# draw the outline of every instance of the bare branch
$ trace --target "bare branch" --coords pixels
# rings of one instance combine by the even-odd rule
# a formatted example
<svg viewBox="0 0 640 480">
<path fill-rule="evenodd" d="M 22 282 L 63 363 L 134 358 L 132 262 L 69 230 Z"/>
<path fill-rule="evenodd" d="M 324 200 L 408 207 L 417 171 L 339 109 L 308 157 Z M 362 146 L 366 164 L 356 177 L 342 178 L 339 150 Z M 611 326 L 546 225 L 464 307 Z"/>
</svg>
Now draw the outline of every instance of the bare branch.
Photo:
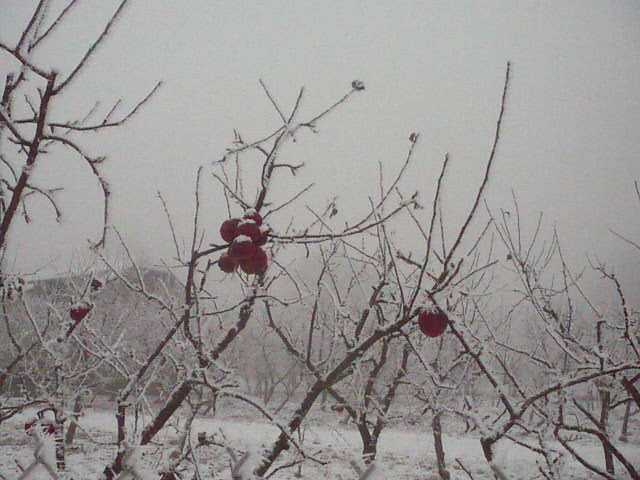
<svg viewBox="0 0 640 480">
<path fill-rule="evenodd" d="M 56 94 L 63 90 L 74 78 L 82 68 L 88 64 L 88 61 L 93 53 L 106 37 L 128 2 L 128 0 L 123 0 L 120 4 L 115 12 L 107 23 L 102 32 L 92 45 L 88 48 L 83 57 L 66 79 L 59 84 L 54 90 L 54 94 Z"/>
<path fill-rule="evenodd" d="M 488 183 L 493 162 L 497 150 L 505 107 L 510 75 L 511 63 L 507 61 L 507 67 L 501 101 L 500 110 L 497 122 L 493 144 L 485 170 L 484 178 L 480 187 L 477 193 L 476 198 L 467 219 L 460 230 L 458 235 L 445 260 L 445 264 L 449 263 L 463 237 L 466 230 L 473 219 L 483 193 Z"/>
</svg>

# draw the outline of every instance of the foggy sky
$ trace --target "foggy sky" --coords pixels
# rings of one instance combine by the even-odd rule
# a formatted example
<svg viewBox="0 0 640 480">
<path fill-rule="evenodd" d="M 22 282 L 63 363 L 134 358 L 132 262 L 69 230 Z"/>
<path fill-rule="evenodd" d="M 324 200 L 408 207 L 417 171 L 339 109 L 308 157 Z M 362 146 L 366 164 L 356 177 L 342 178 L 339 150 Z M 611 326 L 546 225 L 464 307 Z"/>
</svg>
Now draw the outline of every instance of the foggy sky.
<svg viewBox="0 0 640 480">
<path fill-rule="evenodd" d="M 254 139 L 279 127 L 278 119 L 257 81 L 262 78 L 286 111 L 291 108 L 299 86 L 306 88 L 300 120 L 309 118 L 347 92 L 353 79 L 364 80 L 366 89 L 319 124 L 319 135 L 304 133 L 286 148 L 286 159 L 307 165 L 294 180 L 284 175 L 275 183 L 284 198 L 310 182 L 318 184 L 304 202 L 322 209 L 330 197 L 338 196 L 341 219 L 349 222 L 368 209 L 368 196 L 376 193 L 379 161 L 388 181 L 405 158 L 411 131 L 422 133 L 414 163 L 402 186 L 408 191 L 420 189 L 428 206 L 444 153 L 452 154 L 444 207 L 453 224 L 467 212 L 490 150 L 507 60 L 512 61 L 513 73 L 501 141 L 487 199 L 492 208 L 511 208 L 511 191 L 515 192 L 531 230 L 539 210 L 550 225 L 557 224 L 563 242 L 578 262 L 589 252 L 624 269 L 634 250 L 613 237 L 609 228 L 640 240 L 640 207 L 632 186 L 640 176 L 640 1 L 453 1 L 449 2 L 317 1 L 237 2 L 134 0 L 104 45 L 53 112 L 56 119 L 70 120 L 81 116 L 99 99 L 104 113 L 118 97 L 130 108 L 160 79 L 165 82 L 157 97 L 123 128 L 84 137 L 88 152 L 109 156 L 104 171 L 113 191 L 112 220 L 138 254 L 153 258 L 170 255 L 170 240 L 156 193 L 161 190 L 186 240 L 193 209 L 193 183 L 197 167 L 220 158 L 238 128 L 245 139 Z M 33 203 L 31 225 L 17 221 L 10 240 L 8 269 L 67 269 L 72 254 L 85 255 L 87 238 L 97 239 L 101 206 L 98 186 L 86 167 L 67 150 L 61 149 L 37 167 L 36 178 L 42 186 L 66 186 L 57 197 L 65 215 L 59 226 L 44 204 Z M 85 0 L 35 62 L 64 72 L 74 64 L 118 2 L 110 0 Z M 0 39 L 13 46 L 36 2 L 24 0 L 0 0 Z M 210 241 L 217 241 L 217 226 L 227 214 L 218 194 L 206 196 L 205 215 L 211 218 Z M 0 53 L 0 73 L 3 79 L 11 63 Z M 285 227 L 289 215 L 274 221 Z"/>
</svg>

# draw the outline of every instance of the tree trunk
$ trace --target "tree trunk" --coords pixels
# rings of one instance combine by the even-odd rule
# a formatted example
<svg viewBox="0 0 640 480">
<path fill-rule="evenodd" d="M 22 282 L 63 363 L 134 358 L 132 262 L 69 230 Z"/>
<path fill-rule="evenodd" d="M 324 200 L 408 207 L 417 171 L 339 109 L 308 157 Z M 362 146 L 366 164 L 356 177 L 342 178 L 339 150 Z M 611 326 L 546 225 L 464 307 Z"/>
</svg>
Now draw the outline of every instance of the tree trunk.
<svg viewBox="0 0 640 480">
<path fill-rule="evenodd" d="M 328 392 L 329 391 L 325 390 L 322 392 L 321 399 L 321 407 L 322 411 L 326 411 L 326 408 L 328 396 Z"/>
<path fill-rule="evenodd" d="M 508 478 L 498 465 L 495 464 L 493 460 L 493 445 L 495 444 L 495 440 L 488 438 L 481 438 L 480 441 L 483 453 L 488 464 L 493 472 L 494 476 L 497 480 L 508 480 Z"/>
<path fill-rule="evenodd" d="M 631 409 L 632 403 L 630 399 L 626 404 L 624 417 L 623 418 L 622 430 L 619 439 L 622 442 L 628 442 L 628 426 Z"/>
<path fill-rule="evenodd" d="M 287 431 L 293 434 L 299 427 L 320 394 L 326 388 L 327 384 L 322 381 L 316 381 L 306 395 L 296 412 L 296 414 L 287 426 Z M 286 434 L 281 432 L 276 441 L 269 451 L 264 455 L 264 459 L 254 472 L 254 475 L 259 478 L 263 477 L 281 453 L 285 450 L 289 448 L 289 441 Z"/>
<path fill-rule="evenodd" d="M 377 451 L 377 438 L 372 437 L 365 422 L 358 425 L 358 429 L 360 434 L 363 446 L 362 451 L 362 458 L 364 463 L 368 465 L 374 461 L 376 457 Z"/>
<path fill-rule="evenodd" d="M 601 410 L 600 415 L 600 426 L 606 434 L 610 404 L 610 392 L 607 390 L 601 390 L 600 393 Z M 601 440 L 604 454 L 606 470 L 609 474 L 614 475 L 615 473 L 614 459 L 609 444 L 606 440 Z"/>
<path fill-rule="evenodd" d="M 450 480 L 450 475 L 446 467 L 445 454 L 442 439 L 442 431 L 440 413 L 435 413 L 432 419 L 432 426 L 437 464 L 439 475 L 442 480 Z"/>
<path fill-rule="evenodd" d="M 622 384 L 629 394 L 633 399 L 639 408 L 640 408 L 640 393 L 635 387 L 632 380 L 631 382 L 628 378 L 624 377 L 623 377 L 621 383 L 622 381 Z"/>
<path fill-rule="evenodd" d="M 146 426 L 143 430 L 140 445 L 147 445 L 159 430 L 160 431 L 190 393 L 192 388 L 190 382 L 185 381 L 176 389 L 175 389 L 170 398 L 159 413 L 156 416 L 151 423 Z"/>
<path fill-rule="evenodd" d="M 73 415 L 71 420 L 67 431 L 65 437 L 65 445 L 72 445 L 76 433 L 77 427 L 77 420 L 82 412 L 82 408 L 81 395 L 77 395 L 74 401 L 73 411 Z"/>
</svg>

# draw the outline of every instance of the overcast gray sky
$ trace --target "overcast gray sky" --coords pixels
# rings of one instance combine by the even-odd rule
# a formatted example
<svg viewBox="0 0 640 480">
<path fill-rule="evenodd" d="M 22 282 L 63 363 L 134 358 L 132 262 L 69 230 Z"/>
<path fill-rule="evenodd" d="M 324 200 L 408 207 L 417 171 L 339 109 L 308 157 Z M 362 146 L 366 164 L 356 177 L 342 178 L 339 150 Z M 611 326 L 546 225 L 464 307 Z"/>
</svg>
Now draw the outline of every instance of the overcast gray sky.
<svg viewBox="0 0 640 480">
<path fill-rule="evenodd" d="M 63 103 L 58 103 L 53 115 L 62 120 L 74 119 L 100 99 L 104 108 L 120 97 L 130 107 L 159 80 L 166 81 L 158 96 L 125 128 L 86 137 L 89 153 L 109 155 L 104 171 L 113 188 L 113 220 L 136 250 L 152 257 L 170 254 L 167 232 L 156 193 L 162 190 L 185 237 L 193 206 L 193 180 L 197 166 L 219 159 L 237 127 L 248 140 L 277 128 L 278 121 L 257 81 L 262 78 L 284 108 L 290 108 L 300 85 L 306 88 L 301 118 L 309 117 L 347 91 L 353 79 L 362 79 L 368 88 L 319 124 L 320 135 L 302 134 L 286 155 L 308 166 L 294 182 L 284 179 L 277 187 L 288 193 L 312 180 L 318 184 L 306 202 L 323 207 L 327 198 L 337 195 L 345 221 L 368 208 L 367 196 L 375 192 L 380 160 L 388 179 L 404 160 L 409 132 L 421 132 L 421 139 L 405 189 L 420 188 L 426 202 L 435 187 L 435 180 L 444 152 L 452 153 L 445 207 L 454 219 L 466 211 L 490 149 L 507 59 L 513 62 L 512 81 L 497 162 L 487 198 L 493 208 L 509 207 L 512 188 L 532 229 L 536 212 L 543 211 L 549 223 L 557 222 L 562 239 L 577 259 L 589 251 L 614 264 L 633 252 L 609 233 L 610 228 L 640 240 L 640 207 L 633 190 L 633 180 L 640 179 L 640 6 L 639 0 L 597 1 L 299 1 L 248 2 L 199 0 L 133 0 L 121 20 Z M 17 224 L 11 239 L 10 257 L 19 259 L 14 268 L 35 269 L 53 261 L 50 268 L 64 269 L 73 250 L 82 254 L 87 238 L 96 238 L 99 219 L 98 187 L 85 167 L 66 151 L 38 166 L 37 178 L 46 186 L 65 185 L 58 198 L 65 214 L 63 225 L 56 225 L 49 211 L 36 209 L 32 225 Z M 72 65 L 119 2 L 110 0 L 84 0 L 36 61 L 63 71 Z M 0 0 L 0 40 L 13 45 L 36 1 Z M 225 215 L 223 205 L 212 200 L 205 208 L 211 219 L 210 240 L 217 241 L 216 227 Z M 0 54 L 0 72 L 3 78 L 11 63 Z"/>
</svg>

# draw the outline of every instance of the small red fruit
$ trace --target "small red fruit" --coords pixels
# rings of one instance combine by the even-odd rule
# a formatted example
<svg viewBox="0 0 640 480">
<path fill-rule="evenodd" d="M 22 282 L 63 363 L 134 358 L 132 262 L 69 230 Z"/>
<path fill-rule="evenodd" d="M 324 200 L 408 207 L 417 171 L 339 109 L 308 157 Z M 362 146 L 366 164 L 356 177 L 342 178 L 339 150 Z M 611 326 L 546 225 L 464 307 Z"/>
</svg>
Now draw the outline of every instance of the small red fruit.
<svg viewBox="0 0 640 480">
<path fill-rule="evenodd" d="M 263 220 L 260 214 L 254 209 L 250 209 L 246 210 L 243 216 L 244 219 L 249 219 L 254 221 L 258 226 L 262 225 L 263 221 Z"/>
<path fill-rule="evenodd" d="M 238 225 L 242 220 L 238 218 L 232 218 L 223 222 L 220 228 L 220 234 L 223 239 L 227 242 L 232 242 L 238 235 Z"/>
<path fill-rule="evenodd" d="M 80 321 L 90 312 L 93 307 L 93 305 L 88 302 L 83 300 L 77 302 L 70 307 L 69 313 L 71 318 L 75 321 Z"/>
<path fill-rule="evenodd" d="M 419 315 L 418 320 L 420 330 L 426 335 L 430 337 L 439 337 L 445 330 L 449 321 L 447 316 L 442 310 L 432 311 L 423 310 Z"/>
<path fill-rule="evenodd" d="M 221 270 L 226 273 L 230 273 L 234 272 L 238 264 L 237 261 L 227 254 L 223 254 L 218 261 L 218 265 Z"/>
<path fill-rule="evenodd" d="M 43 421 L 41 422 L 42 426 L 42 429 L 43 433 L 51 435 L 55 434 L 56 430 L 56 424 L 50 421 Z"/>
<path fill-rule="evenodd" d="M 256 247 L 255 252 L 251 257 L 245 260 L 240 260 L 240 266 L 244 272 L 250 275 L 253 274 L 262 274 L 266 271 L 268 264 L 268 258 L 266 254 L 260 247 Z"/>
<path fill-rule="evenodd" d="M 251 238 L 251 239 L 255 244 L 260 240 L 262 236 L 261 227 L 256 223 L 252 220 L 247 219 L 240 222 L 237 229 L 239 235 L 245 235 Z"/>
<path fill-rule="evenodd" d="M 254 254 L 257 248 L 253 242 L 250 237 L 243 235 L 238 235 L 233 241 L 230 246 L 228 251 L 228 255 L 237 261 L 243 260 L 251 258 Z"/>
<path fill-rule="evenodd" d="M 264 225 L 260 225 L 251 219 L 243 219 L 239 224 L 237 229 L 238 231 L 238 235 L 245 235 L 249 237 L 253 242 L 257 246 L 264 246 L 267 242 L 267 233 L 270 229 Z"/>
</svg>

